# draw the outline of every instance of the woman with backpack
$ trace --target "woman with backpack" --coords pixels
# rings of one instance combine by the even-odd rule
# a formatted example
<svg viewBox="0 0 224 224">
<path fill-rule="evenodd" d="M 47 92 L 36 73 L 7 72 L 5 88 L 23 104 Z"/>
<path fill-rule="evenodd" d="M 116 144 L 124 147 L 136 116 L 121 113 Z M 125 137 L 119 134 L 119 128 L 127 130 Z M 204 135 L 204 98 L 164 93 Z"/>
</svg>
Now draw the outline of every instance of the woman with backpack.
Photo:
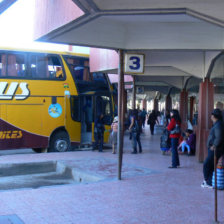
<svg viewBox="0 0 224 224">
<path fill-rule="evenodd" d="M 180 127 L 181 123 L 181 119 L 178 110 L 174 110 L 174 109 L 170 112 L 171 118 L 169 125 L 168 123 L 167 130 L 170 131 L 170 135 L 169 136 L 171 140 L 171 144 L 172 158 L 172 165 L 167 168 L 176 168 L 179 166 L 180 166 L 178 151 L 177 151 L 179 139 L 181 135 L 181 131 Z"/>
<path fill-rule="evenodd" d="M 129 127 L 129 131 L 131 132 L 132 137 L 131 141 L 132 139 L 132 145 L 133 149 L 132 154 L 137 154 L 137 143 L 139 146 L 139 153 L 142 153 L 142 149 L 140 137 L 141 131 L 141 127 L 138 116 L 138 110 L 136 109 L 132 111 L 134 112 L 133 113 L 131 119 L 131 123 Z"/>
</svg>

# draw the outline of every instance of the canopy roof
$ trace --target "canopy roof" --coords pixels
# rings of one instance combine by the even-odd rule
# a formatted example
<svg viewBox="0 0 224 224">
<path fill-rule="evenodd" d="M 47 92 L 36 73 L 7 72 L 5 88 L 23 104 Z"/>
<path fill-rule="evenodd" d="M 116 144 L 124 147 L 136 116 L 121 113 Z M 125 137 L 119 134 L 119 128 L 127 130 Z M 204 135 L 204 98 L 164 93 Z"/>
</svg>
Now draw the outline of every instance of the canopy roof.
<svg viewBox="0 0 224 224">
<path fill-rule="evenodd" d="M 181 89 L 186 87 L 190 90 L 195 91 L 199 90 L 195 87 L 204 77 L 219 78 L 223 77 L 223 66 L 215 66 L 216 72 L 209 75 L 209 68 L 214 58 L 224 49 L 224 0 L 218 0 L 142 0 L 78 0 L 68 1 L 50 3 L 51 1 L 40 0 L 36 5 L 37 16 L 36 23 L 37 28 L 42 24 L 46 24 L 43 29 L 36 29 L 36 38 L 42 41 L 103 48 L 112 49 L 123 49 L 127 51 L 144 53 L 146 56 L 145 73 L 141 76 L 136 76 L 136 85 L 144 85 L 146 89 L 152 89 L 152 86 L 156 87 L 158 91 L 168 92 L 171 87 Z M 117 74 L 117 67 L 103 71 L 109 73 Z M 47 3 L 48 12 L 43 13 L 43 9 Z M 42 4 L 40 8 L 40 1 Z"/>
<path fill-rule="evenodd" d="M 83 1 L 72 0 L 85 14 L 47 33 L 41 35 L 40 40 L 63 43 L 68 43 L 72 45 L 77 45 L 92 46 L 104 48 L 121 49 L 203 49 L 207 50 L 209 49 L 216 50 L 223 49 L 224 44 L 223 39 L 224 16 L 223 12 L 224 6 L 224 1 L 220 0 L 213 1 L 213 0 L 146 0 L 81 0 Z"/>
</svg>

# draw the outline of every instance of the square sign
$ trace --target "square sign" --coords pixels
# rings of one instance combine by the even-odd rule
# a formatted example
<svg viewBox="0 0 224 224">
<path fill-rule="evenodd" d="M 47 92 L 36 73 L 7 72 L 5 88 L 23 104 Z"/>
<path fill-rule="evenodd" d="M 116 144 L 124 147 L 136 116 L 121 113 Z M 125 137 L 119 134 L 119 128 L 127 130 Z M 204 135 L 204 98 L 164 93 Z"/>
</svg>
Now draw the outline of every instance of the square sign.
<svg viewBox="0 0 224 224">
<path fill-rule="evenodd" d="M 124 72 L 127 73 L 135 74 L 142 73 L 140 74 L 144 73 L 144 55 L 142 54 L 125 54 L 125 59 Z"/>
</svg>

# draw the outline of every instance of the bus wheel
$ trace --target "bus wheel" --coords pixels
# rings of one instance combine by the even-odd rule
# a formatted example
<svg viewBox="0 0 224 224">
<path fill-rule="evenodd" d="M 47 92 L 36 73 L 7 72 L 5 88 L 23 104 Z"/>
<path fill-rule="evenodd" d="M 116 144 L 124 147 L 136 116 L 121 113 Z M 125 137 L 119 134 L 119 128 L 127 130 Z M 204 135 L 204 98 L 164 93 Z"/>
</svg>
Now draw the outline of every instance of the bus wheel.
<svg viewBox="0 0 224 224">
<path fill-rule="evenodd" d="M 69 150 L 70 148 L 70 142 L 68 134 L 64 131 L 60 131 L 53 135 L 51 141 L 50 140 L 50 145 L 49 152 L 65 152 Z"/>
<path fill-rule="evenodd" d="M 47 152 L 47 148 L 33 148 L 32 150 L 37 153 L 43 153 Z"/>
</svg>

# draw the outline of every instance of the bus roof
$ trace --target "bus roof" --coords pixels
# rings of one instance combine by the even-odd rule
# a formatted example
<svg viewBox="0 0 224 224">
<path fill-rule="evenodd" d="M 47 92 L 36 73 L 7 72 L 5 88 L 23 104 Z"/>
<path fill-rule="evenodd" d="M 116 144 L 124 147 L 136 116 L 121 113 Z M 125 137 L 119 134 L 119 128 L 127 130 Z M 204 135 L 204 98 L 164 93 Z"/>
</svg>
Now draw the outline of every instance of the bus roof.
<svg viewBox="0 0 224 224">
<path fill-rule="evenodd" d="M 67 51 L 57 51 L 51 50 L 29 49 L 24 48 L 23 50 L 23 48 L 7 47 L 1 47 L 0 45 L 0 51 L 2 50 L 9 51 L 13 51 L 28 52 L 43 53 L 47 53 L 63 55 L 67 55 L 83 57 L 89 58 L 89 55 L 88 54 L 78 53 Z"/>
</svg>

